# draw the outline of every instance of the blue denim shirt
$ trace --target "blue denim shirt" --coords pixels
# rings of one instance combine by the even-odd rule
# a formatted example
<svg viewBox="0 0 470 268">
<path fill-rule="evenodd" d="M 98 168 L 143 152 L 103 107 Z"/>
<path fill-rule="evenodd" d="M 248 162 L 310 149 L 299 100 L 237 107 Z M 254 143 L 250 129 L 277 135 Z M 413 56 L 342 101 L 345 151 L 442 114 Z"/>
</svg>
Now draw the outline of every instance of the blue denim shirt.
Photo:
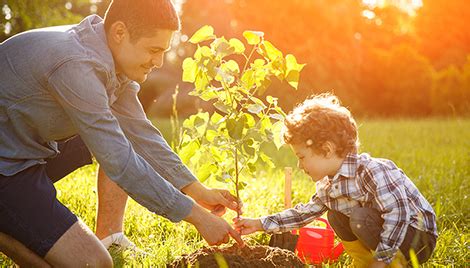
<svg viewBox="0 0 470 268">
<path fill-rule="evenodd" d="M 78 134 L 82 139 L 110 178 L 126 191 L 135 200 L 146 208 L 175 222 L 182 220 L 188 215 L 193 205 L 193 201 L 178 190 L 197 180 L 171 149 L 158 131 L 147 118 L 137 97 L 139 86 L 136 82 L 116 75 L 113 58 L 107 44 L 103 21 L 100 17 L 94 15 L 86 18 L 77 25 L 53 27 L 29 31 L 16 35 L 0 44 L 0 174 L 7 176 L 13 175 L 31 166 L 45 163 L 45 159 L 53 157 L 59 153 L 56 141 L 64 140 Z"/>
</svg>

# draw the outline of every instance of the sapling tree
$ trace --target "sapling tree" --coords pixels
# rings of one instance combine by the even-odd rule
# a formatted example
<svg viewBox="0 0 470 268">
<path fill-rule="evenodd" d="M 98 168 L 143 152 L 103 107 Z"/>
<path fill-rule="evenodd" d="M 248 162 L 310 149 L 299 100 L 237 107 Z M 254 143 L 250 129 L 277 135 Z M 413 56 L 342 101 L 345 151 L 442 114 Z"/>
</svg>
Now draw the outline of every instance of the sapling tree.
<svg viewBox="0 0 470 268">
<path fill-rule="evenodd" d="M 215 35 L 212 27 L 205 25 L 190 38 L 189 42 L 198 45 L 194 55 L 185 59 L 183 63 L 183 81 L 193 83 L 195 88 L 189 93 L 206 101 L 211 101 L 216 109 L 211 115 L 207 112 L 200 112 L 184 120 L 177 147 L 178 153 L 185 163 L 191 163 L 195 168 L 197 177 L 202 181 L 212 178 L 225 183 L 233 183 L 235 194 L 239 200 L 239 191 L 247 185 L 244 179 L 253 175 L 259 162 L 264 162 L 270 167 L 274 167 L 270 157 L 260 150 L 261 143 L 272 142 L 279 148 L 282 144 L 280 134 L 285 113 L 278 104 L 278 99 L 271 96 L 262 97 L 273 79 L 285 81 L 297 90 L 299 77 L 304 64 L 299 64 L 293 55 L 285 55 L 272 44 L 264 38 L 264 32 L 246 31 L 242 34 L 248 44 L 247 48 L 239 39 L 233 38 L 229 40 Z"/>
</svg>

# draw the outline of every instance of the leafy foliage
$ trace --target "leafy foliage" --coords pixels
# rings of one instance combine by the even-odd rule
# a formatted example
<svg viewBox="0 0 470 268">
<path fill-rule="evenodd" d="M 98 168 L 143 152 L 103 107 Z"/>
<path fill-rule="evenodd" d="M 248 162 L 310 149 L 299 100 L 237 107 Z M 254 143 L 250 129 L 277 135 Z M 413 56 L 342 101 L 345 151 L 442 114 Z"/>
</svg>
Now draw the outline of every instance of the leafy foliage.
<svg viewBox="0 0 470 268">
<path fill-rule="evenodd" d="M 294 56 L 290 54 L 286 56 L 271 43 L 264 39 L 264 32 L 246 31 L 242 34 L 251 49 L 247 54 L 247 49 L 241 40 L 235 38 L 229 39 L 215 36 L 213 27 L 206 25 L 199 29 L 188 41 L 198 46 L 193 56 L 186 58 L 183 62 L 183 81 L 193 83 L 195 88 L 189 93 L 206 101 L 211 101 L 216 109 L 212 114 L 201 112 L 191 116 L 183 122 L 183 130 L 178 148 L 179 154 L 184 162 L 196 163 L 197 176 L 202 181 L 213 178 L 223 182 L 231 182 L 235 184 L 235 190 L 238 197 L 238 190 L 246 187 L 246 182 L 239 181 L 239 175 L 250 176 L 256 169 L 256 164 L 261 161 L 273 167 L 271 158 L 260 150 L 260 145 L 265 142 L 274 142 L 278 149 L 282 144 L 280 132 L 285 114 L 278 104 L 278 99 L 269 95 L 264 99 L 260 97 L 268 88 L 271 83 L 271 79 L 276 78 L 281 81 L 286 80 L 293 88 L 297 89 L 300 72 L 305 64 L 299 64 Z M 211 40 L 208 46 L 202 44 Z"/>
</svg>

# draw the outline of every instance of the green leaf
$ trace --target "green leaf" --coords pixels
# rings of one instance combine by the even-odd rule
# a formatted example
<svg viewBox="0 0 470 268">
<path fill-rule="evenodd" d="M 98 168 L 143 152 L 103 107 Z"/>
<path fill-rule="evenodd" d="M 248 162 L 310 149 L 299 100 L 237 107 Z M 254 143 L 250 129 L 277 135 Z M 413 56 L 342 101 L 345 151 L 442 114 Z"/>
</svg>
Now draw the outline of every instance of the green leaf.
<svg viewBox="0 0 470 268">
<path fill-rule="evenodd" d="M 305 65 L 306 64 L 298 64 L 296 58 L 292 54 L 288 54 L 286 57 L 286 62 L 287 72 L 292 71 L 290 70 L 295 70 L 299 72 L 302 70 Z"/>
<path fill-rule="evenodd" d="M 238 190 L 242 190 L 245 189 L 248 184 L 245 182 L 239 181 L 238 186 Z"/>
<path fill-rule="evenodd" d="M 184 164 L 188 164 L 191 157 L 193 157 L 196 152 L 200 147 L 197 141 L 198 140 L 193 140 L 181 148 L 179 152 L 179 155 Z"/>
<path fill-rule="evenodd" d="M 188 82 L 193 83 L 195 80 L 197 73 L 198 69 L 197 62 L 193 59 L 189 57 L 184 60 L 182 65 L 183 71 L 182 79 L 184 82 Z"/>
<path fill-rule="evenodd" d="M 262 46 L 264 51 L 265 52 L 267 57 L 272 61 L 276 61 L 278 59 L 283 57 L 283 56 L 282 52 L 275 47 L 268 41 L 264 41 Z"/>
<path fill-rule="evenodd" d="M 220 123 L 220 122 L 223 118 L 223 116 L 216 112 L 214 112 L 211 117 L 210 120 L 212 124 L 216 125 Z"/>
<path fill-rule="evenodd" d="M 273 137 L 273 141 L 275 145 L 278 150 L 284 145 L 284 141 L 282 136 L 282 132 L 284 127 L 284 123 L 281 121 L 277 121 L 279 122 L 274 123 L 272 129 Z"/>
<path fill-rule="evenodd" d="M 231 108 L 223 102 L 219 100 L 220 101 L 218 101 L 214 103 L 214 107 L 218 109 L 219 111 L 223 111 L 222 112 L 227 114 L 229 112 L 229 108 Z"/>
<path fill-rule="evenodd" d="M 217 68 L 217 75 L 215 76 L 215 80 L 221 82 L 222 82 L 228 85 L 231 85 L 235 80 L 234 76 L 233 76 L 223 68 Z"/>
<path fill-rule="evenodd" d="M 259 68 L 264 67 L 264 66 L 266 62 L 267 61 L 265 61 L 262 59 L 256 59 L 255 61 L 254 59 L 253 65 L 254 67 Z"/>
<path fill-rule="evenodd" d="M 258 88 L 257 91 L 257 95 L 261 96 L 261 95 L 265 94 L 264 93 L 271 84 L 272 83 L 270 78 L 269 77 L 265 77 L 265 79 L 261 80 L 259 86 L 257 83 Z"/>
<path fill-rule="evenodd" d="M 224 57 L 232 54 L 235 53 L 235 48 L 231 46 L 229 42 L 223 37 L 215 39 L 211 44 L 211 47 L 214 52 L 219 59 L 224 58 Z"/>
<path fill-rule="evenodd" d="M 224 156 L 223 158 L 221 151 L 220 153 L 220 148 L 215 146 L 210 146 L 209 151 L 211 155 L 216 162 L 220 162 L 224 160 Z"/>
<path fill-rule="evenodd" d="M 276 105 L 277 107 L 278 99 L 279 98 L 273 97 L 268 95 L 266 98 L 266 101 L 270 104 Z"/>
<path fill-rule="evenodd" d="M 286 79 L 290 85 L 296 89 L 298 88 L 298 83 L 300 76 L 300 72 L 306 64 L 298 64 L 296 58 L 292 55 L 290 54 L 286 56 Z"/>
<path fill-rule="evenodd" d="M 247 113 L 244 114 L 244 115 L 246 118 L 246 127 L 249 128 L 253 128 L 256 123 L 256 122 L 253 116 Z"/>
<path fill-rule="evenodd" d="M 256 152 L 254 148 L 251 146 L 253 143 L 253 139 L 249 139 L 243 143 L 243 148 L 246 153 L 251 156 L 254 156 Z"/>
<path fill-rule="evenodd" d="M 264 33 L 259 31 L 245 31 L 244 30 L 243 35 L 249 44 L 252 45 L 256 45 L 260 43 L 261 41 L 261 39 L 264 35 Z"/>
<path fill-rule="evenodd" d="M 263 111 L 264 107 L 262 105 L 256 104 L 251 104 L 249 105 L 248 106 L 248 111 L 254 114 L 257 114 Z"/>
<path fill-rule="evenodd" d="M 291 70 L 286 77 L 287 82 L 293 87 L 293 88 L 298 89 L 298 82 L 300 78 L 300 74 L 299 72 L 295 70 Z"/>
<path fill-rule="evenodd" d="M 266 133 L 265 130 L 267 130 L 271 129 L 272 125 L 271 120 L 270 121 L 269 117 L 264 116 L 264 117 L 259 120 L 261 120 L 260 125 L 260 130 L 262 133 Z"/>
<path fill-rule="evenodd" d="M 280 121 L 284 120 L 284 117 L 280 114 L 276 113 L 272 113 L 268 115 L 270 116 L 269 117 L 275 120 Z"/>
<path fill-rule="evenodd" d="M 213 39 L 217 36 L 214 35 L 214 30 L 212 26 L 206 25 L 202 27 L 197 31 L 193 35 L 190 39 L 189 42 L 196 44 L 204 41 Z"/>
<path fill-rule="evenodd" d="M 264 163 L 266 163 L 269 167 L 270 168 L 275 168 L 275 167 L 274 163 L 273 163 L 271 158 L 264 153 L 262 151 L 260 154 L 260 157 Z"/>
<path fill-rule="evenodd" d="M 205 90 L 201 93 L 196 96 L 198 96 L 205 101 L 209 101 L 217 98 L 217 94 L 213 88 L 212 88 Z"/>
<path fill-rule="evenodd" d="M 241 139 L 243 134 L 243 131 L 245 127 L 246 118 L 245 117 L 241 117 L 237 120 L 232 118 L 227 119 L 227 129 L 230 137 L 237 140 Z"/>
<path fill-rule="evenodd" d="M 199 61 L 200 61 L 203 59 L 210 59 L 213 57 L 213 53 L 211 49 L 210 48 L 206 46 L 202 46 L 201 48 L 199 45 L 194 55 L 194 58 Z M 203 60 L 203 65 L 207 65 L 209 61 L 204 62 Z"/>
<path fill-rule="evenodd" d="M 248 69 L 250 70 L 245 71 L 243 75 L 242 76 L 241 80 L 244 88 L 248 90 L 252 88 L 255 83 L 254 72 L 252 69 Z"/>
<path fill-rule="evenodd" d="M 219 136 L 218 132 L 214 130 L 207 130 L 206 133 L 205 138 L 206 136 L 207 141 L 210 141 L 208 142 L 213 143 L 214 139 L 218 136 Z"/>
<path fill-rule="evenodd" d="M 211 175 L 212 174 L 217 173 L 215 172 L 219 169 L 218 168 L 215 164 L 209 163 L 207 163 L 199 167 L 196 175 L 199 180 L 199 181 L 203 182 L 207 180 Z"/>
<path fill-rule="evenodd" d="M 207 90 L 207 87 L 210 83 L 210 81 L 206 73 L 199 72 L 196 76 L 195 82 L 194 82 L 196 89 L 196 90 L 201 92 Z"/>
<path fill-rule="evenodd" d="M 235 52 L 233 53 L 240 54 L 244 53 L 245 49 L 245 47 L 243 43 L 239 40 L 235 38 L 233 38 L 229 40 L 229 45 L 235 49 Z"/>
<path fill-rule="evenodd" d="M 222 65 L 223 67 L 224 68 L 229 71 L 233 74 L 238 74 L 240 71 L 239 66 L 237 62 L 233 60 L 229 60 Z"/>
</svg>

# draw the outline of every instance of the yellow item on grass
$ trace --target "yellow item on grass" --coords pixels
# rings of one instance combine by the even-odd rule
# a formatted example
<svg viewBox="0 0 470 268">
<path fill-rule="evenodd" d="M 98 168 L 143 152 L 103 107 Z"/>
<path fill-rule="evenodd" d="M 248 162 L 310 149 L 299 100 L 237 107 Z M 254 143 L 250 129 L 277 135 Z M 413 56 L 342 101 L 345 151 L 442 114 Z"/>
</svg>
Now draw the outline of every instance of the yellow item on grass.
<svg viewBox="0 0 470 268">
<path fill-rule="evenodd" d="M 408 261 L 407 263 L 406 257 L 402 254 L 403 253 L 399 250 L 396 254 L 394 258 L 390 264 L 389 267 L 392 268 L 403 268 L 407 267 Z"/>
<path fill-rule="evenodd" d="M 354 241 L 342 241 L 345 250 L 348 254 L 353 260 L 352 265 L 352 267 L 361 268 L 365 268 L 369 267 L 373 260 L 373 256 L 370 250 L 365 247 L 362 242 L 358 241 L 360 240 L 356 240 Z"/>
<path fill-rule="evenodd" d="M 351 266 L 357 268 L 366 268 L 370 266 L 374 259 L 372 253 L 363 243 L 358 240 L 353 241 L 341 241 L 343 245 L 345 250 L 348 254 L 353 260 Z M 395 256 L 391 263 L 386 267 L 395 268 L 403 268 L 407 267 L 407 262 L 406 258 L 401 251 L 398 251 Z"/>
</svg>

